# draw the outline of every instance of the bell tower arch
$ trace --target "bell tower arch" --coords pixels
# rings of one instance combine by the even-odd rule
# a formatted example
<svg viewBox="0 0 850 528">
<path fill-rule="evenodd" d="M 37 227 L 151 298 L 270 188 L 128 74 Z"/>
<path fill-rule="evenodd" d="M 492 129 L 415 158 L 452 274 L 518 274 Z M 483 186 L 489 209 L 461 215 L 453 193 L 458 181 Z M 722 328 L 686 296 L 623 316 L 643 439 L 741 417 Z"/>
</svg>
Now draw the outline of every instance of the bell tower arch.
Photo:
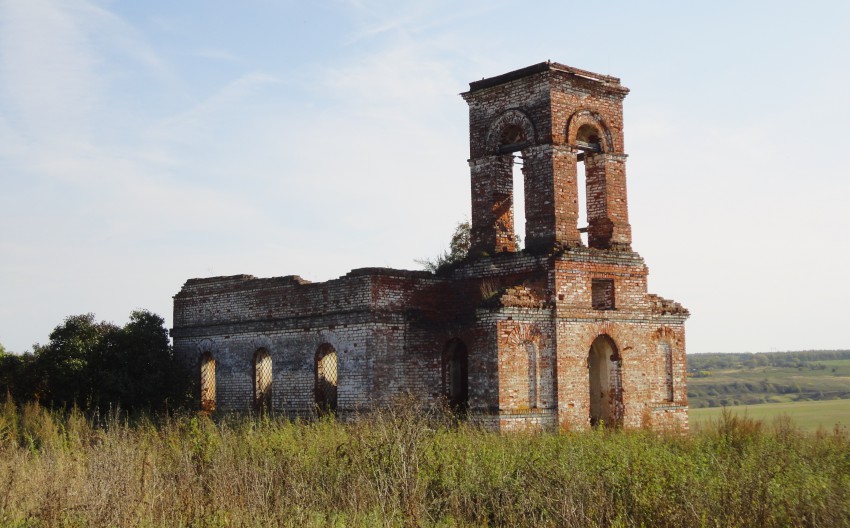
<svg viewBox="0 0 850 528">
<path fill-rule="evenodd" d="M 588 246 L 600 249 L 631 250 L 631 237 L 627 204 L 622 129 L 622 102 L 628 91 L 617 78 L 597 74 L 551 62 L 546 62 L 469 84 L 471 89 L 461 95 L 469 105 L 470 127 L 470 160 L 472 200 L 472 254 L 491 254 L 516 251 L 514 236 L 514 192 L 512 181 L 513 155 L 518 151 L 524 160 L 525 244 L 528 251 L 539 253 L 583 245 L 579 232 L 588 232 Z M 588 226 L 579 226 L 578 192 L 586 192 Z M 585 163 L 586 189 L 578 189 L 577 164 Z"/>
</svg>

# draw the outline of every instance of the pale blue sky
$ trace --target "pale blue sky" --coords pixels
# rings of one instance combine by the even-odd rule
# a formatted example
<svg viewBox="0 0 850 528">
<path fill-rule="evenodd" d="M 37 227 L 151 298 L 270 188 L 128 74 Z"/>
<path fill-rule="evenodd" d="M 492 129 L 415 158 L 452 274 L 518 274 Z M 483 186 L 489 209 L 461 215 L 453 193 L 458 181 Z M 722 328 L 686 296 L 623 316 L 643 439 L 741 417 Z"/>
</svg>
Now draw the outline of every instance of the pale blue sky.
<svg viewBox="0 0 850 528">
<path fill-rule="evenodd" d="M 414 259 L 433 255 L 446 246 L 454 224 L 469 215 L 467 110 L 459 94 L 472 81 L 547 60 L 620 77 L 632 91 L 624 103 L 630 212 L 635 246 L 650 266 L 650 291 L 682 302 L 693 314 L 687 325 L 688 351 L 755 351 L 815 348 L 850 348 L 850 173 L 847 153 L 850 142 L 850 2 L 829 2 L 462 2 L 210 0 L 0 0 L 0 342 L 18 353 L 41 341 L 67 315 L 90 312 L 121 325 L 134 308 L 149 308 L 171 320 L 171 299 L 187 278 L 244 273 L 265 276 L 297 274 L 314 281 L 331 279 L 363 265 L 415 268 Z"/>
</svg>

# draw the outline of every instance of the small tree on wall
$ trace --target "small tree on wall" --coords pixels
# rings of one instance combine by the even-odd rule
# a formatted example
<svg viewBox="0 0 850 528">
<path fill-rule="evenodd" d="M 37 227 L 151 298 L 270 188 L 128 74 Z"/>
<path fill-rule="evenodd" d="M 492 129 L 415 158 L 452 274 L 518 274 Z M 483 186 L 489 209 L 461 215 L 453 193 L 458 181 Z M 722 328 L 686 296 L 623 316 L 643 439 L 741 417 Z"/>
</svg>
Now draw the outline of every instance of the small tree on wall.
<svg viewBox="0 0 850 528">
<path fill-rule="evenodd" d="M 471 245 L 471 225 L 469 221 L 465 220 L 457 224 L 450 241 L 448 250 L 444 250 L 434 258 L 429 258 L 415 259 L 415 262 L 421 266 L 427 271 L 437 274 L 464 260 L 468 257 Z M 522 237 L 517 233 L 514 237 L 515 251 L 521 251 L 522 245 Z"/>
<path fill-rule="evenodd" d="M 457 224 L 450 241 L 448 250 L 444 250 L 433 259 L 428 258 L 416 259 L 415 262 L 420 265 L 427 271 L 437 273 L 465 259 L 468 255 L 471 242 L 471 226 L 469 221 L 462 221 Z"/>
</svg>

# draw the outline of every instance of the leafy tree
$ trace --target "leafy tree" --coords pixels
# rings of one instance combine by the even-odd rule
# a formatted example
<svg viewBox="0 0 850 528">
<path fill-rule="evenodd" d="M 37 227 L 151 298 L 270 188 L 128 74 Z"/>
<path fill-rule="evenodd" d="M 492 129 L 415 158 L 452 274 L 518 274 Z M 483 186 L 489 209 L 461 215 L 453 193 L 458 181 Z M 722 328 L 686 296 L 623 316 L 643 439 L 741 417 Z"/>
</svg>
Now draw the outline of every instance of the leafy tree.
<svg viewBox="0 0 850 528">
<path fill-rule="evenodd" d="M 179 406 L 185 399 L 188 379 L 175 359 L 163 318 L 146 310 L 138 310 L 131 313 L 130 320 L 123 328 L 117 328 L 106 335 L 91 360 L 91 369 L 93 376 L 93 389 L 101 403 L 106 402 L 127 409 L 159 409 L 168 402 Z"/>
<path fill-rule="evenodd" d="M 8 352 L 2 344 L 0 344 L 0 399 L 10 396 L 15 400 L 34 399 L 34 391 L 29 389 L 36 385 L 32 365 L 34 357 L 31 353 L 25 353 L 21 355 Z"/>
<path fill-rule="evenodd" d="M 92 313 L 67 317 L 63 324 L 56 327 L 49 336 L 50 340 L 47 345 L 34 345 L 34 361 L 32 367 L 38 381 L 32 388 L 37 399 L 50 406 L 67 407 L 75 403 L 81 406 L 86 406 L 92 396 L 91 383 L 92 373 L 89 367 L 90 360 L 96 353 L 106 335 L 117 330 L 116 326 L 110 323 L 97 323 Z"/>
<path fill-rule="evenodd" d="M 12 383 L 15 378 L 19 368 L 19 356 L 12 354 L 8 354 L 2 344 L 0 344 L 0 399 L 7 394 L 12 394 L 14 387 Z"/>
<path fill-rule="evenodd" d="M 116 406 L 126 410 L 159 409 L 167 403 L 173 407 L 180 406 L 187 402 L 189 378 L 175 359 L 163 318 L 145 310 L 133 311 L 128 322 L 123 328 L 107 322 L 97 322 L 93 314 L 71 316 L 53 330 L 46 345 L 34 345 L 32 354 L 0 356 L 0 383 L 18 400 L 37 400 L 51 407 L 66 407 L 76 404 L 84 408 Z"/>
</svg>

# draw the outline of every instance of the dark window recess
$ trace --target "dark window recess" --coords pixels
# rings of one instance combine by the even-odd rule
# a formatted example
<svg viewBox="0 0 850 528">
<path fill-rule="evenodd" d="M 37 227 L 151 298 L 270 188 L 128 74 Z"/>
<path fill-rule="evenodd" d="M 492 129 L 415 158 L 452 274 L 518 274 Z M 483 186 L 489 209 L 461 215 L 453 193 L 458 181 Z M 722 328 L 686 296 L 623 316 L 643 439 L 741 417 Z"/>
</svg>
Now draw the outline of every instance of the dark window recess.
<svg viewBox="0 0 850 528">
<path fill-rule="evenodd" d="M 611 310 L 615 309 L 614 289 L 614 281 L 611 279 L 592 279 L 592 308 L 596 310 Z"/>
</svg>

